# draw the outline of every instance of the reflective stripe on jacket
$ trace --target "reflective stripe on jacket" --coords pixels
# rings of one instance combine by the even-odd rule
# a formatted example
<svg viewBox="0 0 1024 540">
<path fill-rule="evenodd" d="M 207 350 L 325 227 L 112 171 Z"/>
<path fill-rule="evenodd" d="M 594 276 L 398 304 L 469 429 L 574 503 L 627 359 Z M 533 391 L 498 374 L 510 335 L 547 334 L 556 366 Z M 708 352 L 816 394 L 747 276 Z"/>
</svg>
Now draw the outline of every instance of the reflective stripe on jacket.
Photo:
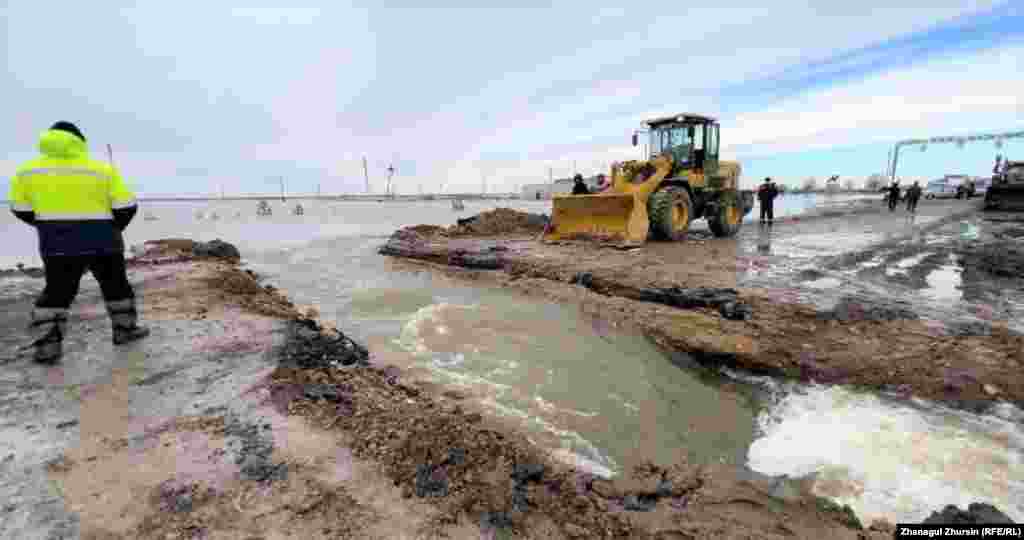
<svg viewBox="0 0 1024 540">
<path fill-rule="evenodd" d="M 13 212 L 34 214 L 34 223 L 38 231 L 41 254 L 45 256 L 103 254 L 124 252 L 124 245 L 121 230 L 115 223 L 115 210 L 122 209 L 134 210 L 137 204 L 135 196 L 112 165 L 91 159 L 85 142 L 72 134 L 57 130 L 49 130 L 40 135 L 39 148 L 42 155 L 21 165 L 11 181 L 9 198 Z"/>
</svg>

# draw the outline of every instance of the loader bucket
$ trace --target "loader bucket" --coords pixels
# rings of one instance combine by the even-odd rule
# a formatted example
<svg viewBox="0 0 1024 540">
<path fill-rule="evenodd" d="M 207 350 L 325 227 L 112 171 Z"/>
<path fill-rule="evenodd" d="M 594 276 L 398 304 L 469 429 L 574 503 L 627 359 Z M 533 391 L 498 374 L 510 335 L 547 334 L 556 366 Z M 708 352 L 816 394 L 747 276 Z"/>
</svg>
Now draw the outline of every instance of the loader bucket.
<svg viewBox="0 0 1024 540">
<path fill-rule="evenodd" d="M 639 245 L 644 243 L 648 237 L 649 224 L 646 201 L 640 193 L 608 193 L 606 194 L 559 196 L 554 197 L 550 223 L 543 236 L 544 241 L 582 240 L 624 245 Z"/>
</svg>

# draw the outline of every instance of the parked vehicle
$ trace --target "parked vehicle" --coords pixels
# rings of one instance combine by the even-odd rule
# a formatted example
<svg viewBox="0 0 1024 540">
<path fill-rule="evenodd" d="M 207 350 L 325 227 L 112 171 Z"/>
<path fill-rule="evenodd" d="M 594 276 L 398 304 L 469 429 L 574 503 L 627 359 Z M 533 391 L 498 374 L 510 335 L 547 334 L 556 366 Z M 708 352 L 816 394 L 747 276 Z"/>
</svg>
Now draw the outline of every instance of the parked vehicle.
<svg viewBox="0 0 1024 540">
<path fill-rule="evenodd" d="M 974 179 L 974 185 L 975 189 L 974 194 L 976 196 L 985 196 L 988 190 L 992 184 L 992 178 L 979 177 Z"/>
<path fill-rule="evenodd" d="M 923 195 L 927 199 L 953 198 L 958 199 L 968 199 L 976 195 L 976 185 L 971 179 L 965 176 L 951 175 L 942 178 L 929 181 L 926 185 Z"/>
<path fill-rule="evenodd" d="M 1012 161 L 1006 160 L 1001 163 L 997 161 L 992 185 L 988 189 L 985 200 L 985 210 L 1003 210 L 1020 211 L 1024 210 L 1024 161 Z"/>
</svg>

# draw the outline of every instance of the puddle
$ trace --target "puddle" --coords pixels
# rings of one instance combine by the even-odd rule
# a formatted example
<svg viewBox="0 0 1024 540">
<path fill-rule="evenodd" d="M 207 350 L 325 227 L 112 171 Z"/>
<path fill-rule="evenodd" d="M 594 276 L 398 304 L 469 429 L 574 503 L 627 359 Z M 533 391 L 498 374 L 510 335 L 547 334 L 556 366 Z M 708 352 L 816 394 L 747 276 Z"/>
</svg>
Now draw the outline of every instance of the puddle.
<svg viewBox="0 0 1024 540">
<path fill-rule="evenodd" d="M 804 282 L 804 285 L 811 288 L 821 290 L 838 288 L 842 282 L 838 279 L 833 277 L 825 277 L 816 280 Z"/>
<path fill-rule="evenodd" d="M 962 281 L 962 269 L 957 263 L 956 256 L 951 254 L 949 258 L 950 264 L 942 266 L 930 272 L 926 277 L 929 287 L 923 290 L 922 294 L 933 300 L 955 302 L 962 299 L 963 293 L 961 289 Z"/>
</svg>

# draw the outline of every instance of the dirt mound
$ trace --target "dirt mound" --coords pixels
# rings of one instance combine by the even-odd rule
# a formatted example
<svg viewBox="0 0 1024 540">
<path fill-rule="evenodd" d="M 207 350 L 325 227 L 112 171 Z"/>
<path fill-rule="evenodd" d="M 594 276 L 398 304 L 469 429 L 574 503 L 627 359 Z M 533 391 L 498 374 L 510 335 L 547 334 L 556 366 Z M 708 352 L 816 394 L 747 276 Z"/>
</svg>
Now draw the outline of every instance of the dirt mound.
<svg viewBox="0 0 1024 540">
<path fill-rule="evenodd" d="M 952 505 L 948 505 L 940 512 L 936 511 L 923 521 L 924 524 L 947 524 L 966 525 L 1013 524 L 1012 520 L 995 507 L 985 503 L 971 503 L 966 511 Z"/>
<path fill-rule="evenodd" d="M 298 308 L 278 290 L 270 285 L 261 285 L 256 274 L 249 270 L 242 271 L 235 266 L 226 264 L 214 268 L 208 275 L 201 279 L 203 285 L 220 297 L 219 300 L 239 305 L 243 308 L 254 313 L 280 318 L 289 319 L 295 318 L 299 315 Z"/>
<path fill-rule="evenodd" d="M 1007 242 L 998 242 L 973 245 L 963 251 L 963 264 L 966 269 L 978 271 L 993 276 L 1001 278 L 1018 278 L 1024 275 L 1024 247 Z"/>
<path fill-rule="evenodd" d="M 506 208 L 497 208 L 469 218 L 458 220 L 458 224 L 448 229 L 448 235 L 453 236 L 492 236 L 508 234 L 535 234 L 543 232 L 549 221 L 548 216 L 540 214 L 533 214 Z"/>
<path fill-rule="evenodd" d="M 414 226 L 406 227 L 405 230 L 411 231 L 421 236 L 429 238 L 429 237 L 444 236 L 447 234 L 447 229 L 443 227 L 434 225 L 416 225 Z"/>
</svg>

